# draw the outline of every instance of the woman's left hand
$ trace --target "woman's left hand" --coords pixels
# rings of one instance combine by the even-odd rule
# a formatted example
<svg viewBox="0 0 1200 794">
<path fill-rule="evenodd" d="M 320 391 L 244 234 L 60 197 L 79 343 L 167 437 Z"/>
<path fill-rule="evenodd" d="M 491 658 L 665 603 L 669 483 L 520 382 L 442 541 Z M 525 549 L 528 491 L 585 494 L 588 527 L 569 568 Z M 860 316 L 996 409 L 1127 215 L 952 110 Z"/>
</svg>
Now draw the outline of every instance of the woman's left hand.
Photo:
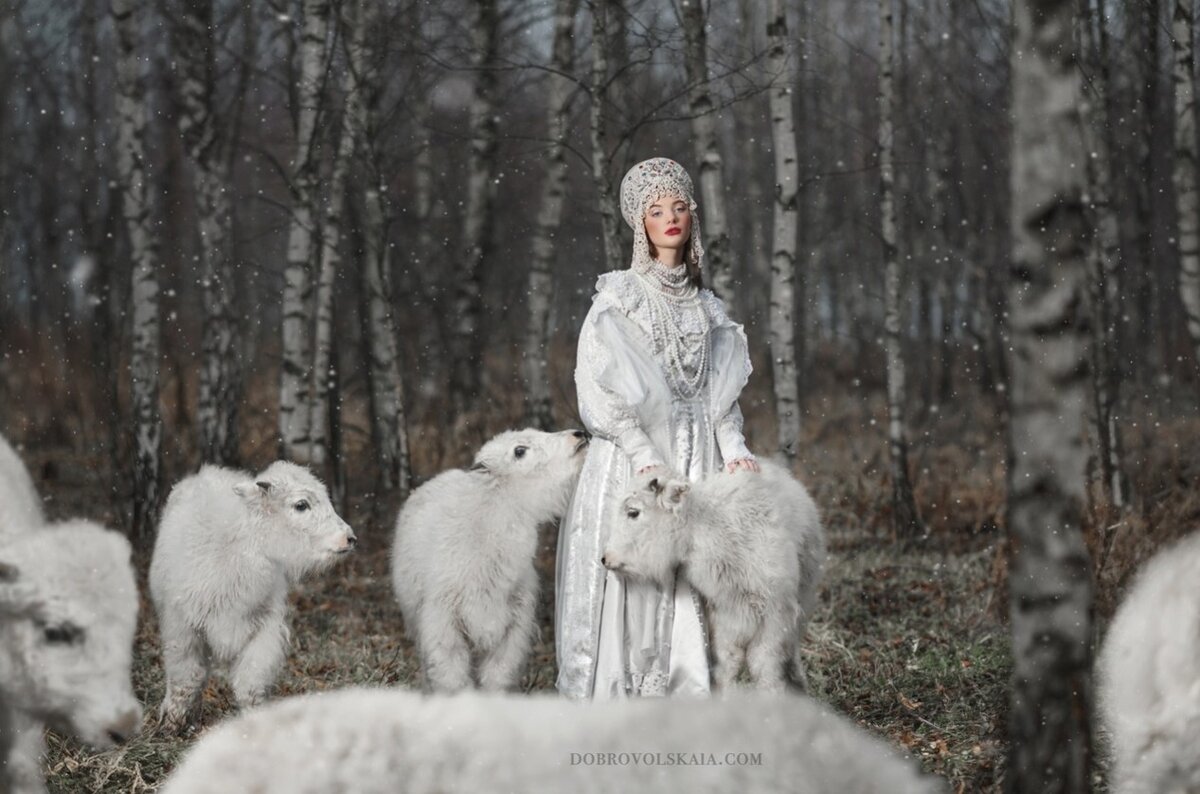
<svg viewBox="0 0 1200 794">
<path fill-rule="evenodd" d="M 756 473 L 760 472 L 760 468 L 756 460 L 752 458 L 743 458 L 729 462 L 726 467 L 727 471 L 731 473 L 741 469 Z"/>
</svg>

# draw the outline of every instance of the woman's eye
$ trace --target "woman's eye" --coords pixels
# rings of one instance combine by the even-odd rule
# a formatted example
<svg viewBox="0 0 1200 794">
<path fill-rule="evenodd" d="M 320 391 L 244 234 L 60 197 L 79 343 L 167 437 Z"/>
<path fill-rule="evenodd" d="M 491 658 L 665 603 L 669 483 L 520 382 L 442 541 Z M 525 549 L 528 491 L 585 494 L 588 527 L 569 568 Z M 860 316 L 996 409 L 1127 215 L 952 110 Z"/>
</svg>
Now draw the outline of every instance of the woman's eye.
<svg viewBox="0 0 1200 794">
<path fill-rule="evenodd" d="M 300 512 L 304 512 L 310 509 L 310 504 L 306 500 L 302 500 L 294 504 L 295 511 Z"/>
<path fill-rule="evenodd" d="M 635 519 L 639 517 L 641 511 L 634 509 L 632 509 L 626 512 L 629 519 Z"/>
<path fill-rule="evenodd" d="M 514 449 L 514 456 L 517 458 L 521 458 L 525 455 L 527 451 L 527 447 L 519 446 Z"/>
</svg>

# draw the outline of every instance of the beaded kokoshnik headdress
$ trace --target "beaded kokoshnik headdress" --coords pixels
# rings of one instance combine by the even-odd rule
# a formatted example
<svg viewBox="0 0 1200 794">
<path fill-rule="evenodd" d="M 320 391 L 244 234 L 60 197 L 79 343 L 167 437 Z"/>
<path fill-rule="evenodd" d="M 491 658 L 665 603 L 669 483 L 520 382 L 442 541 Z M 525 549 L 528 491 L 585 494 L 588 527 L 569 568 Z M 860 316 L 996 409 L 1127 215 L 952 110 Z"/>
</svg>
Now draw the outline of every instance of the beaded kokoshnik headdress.
<svg viewBox="0 0 1200 794">
<path fill-rule="evenodd" d="M 677 196 L 688 202 L 692 215 L 691 234 L 685 257 L 689 272 L 698 276 L 704 253 L 701 239 L 699 219 L 692 180 L 684 168 L 678 163 L 668 158 L 656 157 L 641 162 L 633 166 L 622 179 L 620 197 L 622 215 L 633 231 L 634 239 L 631 268 L 644 273 L 652 268 L 654 261 L 651 256 L 644 221 L 645 215 L 650 204 L 665 196 Z"/>
</svg>

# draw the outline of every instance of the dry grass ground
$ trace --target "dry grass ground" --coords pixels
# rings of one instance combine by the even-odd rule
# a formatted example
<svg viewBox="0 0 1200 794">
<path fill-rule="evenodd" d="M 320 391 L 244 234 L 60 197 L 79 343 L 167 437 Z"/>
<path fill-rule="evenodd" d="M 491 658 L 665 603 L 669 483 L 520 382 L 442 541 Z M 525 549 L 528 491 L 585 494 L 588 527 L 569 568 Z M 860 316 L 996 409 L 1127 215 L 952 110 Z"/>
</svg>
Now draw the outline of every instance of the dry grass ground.
<svg viewBox="0 0 1200 794">
<path fill-rule="evenodd" d="M 890 536 L 888 486 L 882 438 L 884 413 L 882 402 L 812 397 L 798 471 L 821 505 L 830 536 L 830 556 L 819 609 L 811 625 L 806 657 L 815 695 L 915 755 L 928 771 L 947 777 L 955 791 L 1000 791 L 1003 779 L 1007 682 L 1011 669 L 1004 584 L 1007 569 L 1003 542 L 1003 453 L 999 413 L 979 398 L 953 412 L 930 413 L 917 427 L 912 453 L 920 507 L 931 531 L 924 540 L 903 542 Z M 355 684 L 412 685 L 420 680 L 390 589 L 386 559 L 396 500 L 371 493 L 364 434 L 351 431 L 348 516 L 363 541 L 360 551 L 337 570 L 305 584 L 293 600 L 292 650 L 277 691 L 282 696 Z M 1098 610 L 1105 617 L 1135 566 L 1159 544 L 1198 524 L 1200 517 L 1200 421 L 1148 415 L 1130 431 L 1129 452 L 1140 497 L 1137 509 L 1124 515 L 1094 504 L 1087 533 L 1101 567 Z M 82 513 L 119 527 L 105 460 L 71 432 L 52 434 L 36 421 L 8 421 L 8 433 L 29 443 L 25 452 L 54 517 Z M 50 789 L 57 792 L 154 791 L 195 738 L 175 739 L 151 731 L 120 749 L 96 755 L 52 734 L 46 764 Z M 446 444 L 434 406 L 412 416 L 414 457 L 418 475 L 426 478 L 447 465 L 462 465 L 473 442 L 520 414 L 512 397 L 491 405 L 467 441 Z M 524 684 L 529 691 L 554 688 L 552 605 L 554 531 L 546 528 L 539 563 L 543 581 L 540 640 Z M 152 718 L 163 689 L 156 628 L 148 602 L 144 602 L 134 670 L 135 689 Z M 272 419 L 269 396 L 252 401 L 246 412 L 247 439 L 243 449 L 251 466 L 267 462 Z M 752 447 L 766 449 L 774 433 L 762 380 L 757 377 L 743 403 Z M 232 712 L 228 689 L 216 683 L 204 695 L 204 723 L 210 725 Z M 167 461 L 172 480 L 186 471 L 188 455 L 177 445 Z M 348 426 L 366 427 L 360 404 L 348 411 Z"/>
</svg>

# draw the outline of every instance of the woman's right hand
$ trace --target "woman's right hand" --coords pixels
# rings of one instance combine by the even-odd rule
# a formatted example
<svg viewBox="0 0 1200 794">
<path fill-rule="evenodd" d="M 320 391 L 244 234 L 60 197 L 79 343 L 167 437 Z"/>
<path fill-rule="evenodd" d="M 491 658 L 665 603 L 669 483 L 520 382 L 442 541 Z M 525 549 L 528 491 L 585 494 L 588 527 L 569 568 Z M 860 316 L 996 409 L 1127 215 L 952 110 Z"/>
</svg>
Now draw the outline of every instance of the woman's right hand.
<svg viewBox="0 0 1200 794">
<path fill-rule="evenodd" d="M 636 472 L 636 476 L 640 477 L 645 474 L 656 472 L 666 473 L 666 467 L 660 464 L 651 464 L 653 465 L 644 466 Z"/>
</svg>

